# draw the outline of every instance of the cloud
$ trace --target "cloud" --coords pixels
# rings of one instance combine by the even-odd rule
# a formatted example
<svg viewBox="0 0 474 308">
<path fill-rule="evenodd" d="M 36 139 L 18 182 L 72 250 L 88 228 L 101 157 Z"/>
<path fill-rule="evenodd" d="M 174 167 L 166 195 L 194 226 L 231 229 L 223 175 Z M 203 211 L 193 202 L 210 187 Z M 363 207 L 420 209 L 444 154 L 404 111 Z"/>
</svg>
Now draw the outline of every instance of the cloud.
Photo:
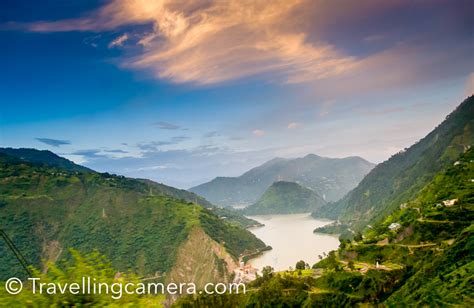
<svg viewBox="0 0 474 308">
<path fill-rule="evenodd" d="M 295 11 L 304 12 L 304 8 L 312 1 L 294 0 L 279 0 L 268 2 L 232 0 L 228 1 L 197 1 L 185 0 L 177 2 L 170 0 L 159 1 L 147 0 L 130 1 L 126 0 L 115 0 L 82 17 L 48 22 L 36 22 L 24 25 L 29 31 L 44 32 L 77 31 L 106 31 L 115 30 L 127 25 L 149 25 L 142 28 L 141 38 L 134 43 L 142 47 L 139 52 L 125 57 L 122 62 L 123 67 L 148 70 L 159 79 L 167 79 L 176 83 L 213 84 L 235 79 L 264 74 L 272 74 L 279 82 L 298 83 L 338 75 L 352 69 L 356 63 L 355 59 L 342 53 L 330 44 L 321 40 L 311 42 L 307 41 L 307 33 L 295 27 L 300 21 Z M 109 47 L 118 46 L 128 38 L 126 33 L 112 42 Z"/>
<path fill-rule="evenodd" d="M 175 144 L 179 143 L 186 140 L 190 139 L 190 137 L 186 136 L 175 136 L 171 138 L 171 142 Z"/>
<path fill-rule="evenodd" d="M 380 41 L 385 39 L 385 36 L 381 35 L 371 35 L 366 37 L 362 40 L 365 42 L 370 43 Z"/>
<path fill-rule="evenodd" d="M 58 147 L 64 145 L 69 145 L 72 143 L 68 140 L 62 140 L 47 138 L 34 138 L 38 141 L 54 147 Z"/>
<path fill-rule="evenodd" d="M 290 122 L 287 126 L 288 129 L 294 129 L 298 128 L 302 126 L 302 124 L 297 122 Z"/>
<path fill-rule="evenodd" d="M 118 46 L 122 46 L 124 42 L 128 40 L 129 38 L 128 34 L 126 33 L 122 35 L 121 35 L 115 39 L 111 42 L 109 43 L 108 48 L 113 48 Z"/>
<path fill-rule="evenodd" d="M 174 124 L 166 122 L 160 121 L 158 122 L 153 123 L 153 125 L 161 129 L 168 130 L 186 130 L 186 129 L 181 127 L 181 126 Z"/>
<path fill-rule="evenodd" d="M 322 102 L 320 106 L 319 115 L 319 117 L 324 117 L 328 115 L 329 115 L 330 111 L 332 107 L 335 103 L 335 101 L 333 100 L 327 100 L 323 102 Z"/>
<path fill-rule="evenodd" d="M 254 136 L 255 135 L 257 137 L 261 137 L 265 135 L 267 133 L 263 130 L 257 129 L 252 132 Z"/>
<path fill-rule="evenodd" d="M 170 167 L 166 165 L 154 165 L 152 166 L 140 167 L 134 170 L 135 171 L 153 171 L 158 170 L 169 169 Z"/>
<path fill-rule="evenodd" d="M 209 132 L 204 134 L 203 137 L 206 138 L 211 138 L 220 136 L 220 133 L 217 131 L 211 131 Z"/>
<path fill-rule="evenodd" d="M 78 150 L 68 154 L 71 155 L 79 155 L 84 157 L 87 159 L 92 159 L 100 157 L 104 155 L 100 155 L 101 150 L 99 149 L 86 149 L 82 150 Z"/>
<path fill-rule="evenodd" d="M 129 152 L 119 149 L 107 149 L 105 150 L 104 151 L 104 152 L 111 153 L 117 153 L 124 154 L 128 154 Z"/>
<path fill-rule="evenodd" d="M 157 152 L 161 151 L 160 148 L 161 146 L 175 145 L 191 138 L 187 136 L 175 136 L 168 140 L 160 141 L 142 142 L 138 144 L 137 145 L 138 148 L 143 151 L 148 152 Z"/>
</svg>

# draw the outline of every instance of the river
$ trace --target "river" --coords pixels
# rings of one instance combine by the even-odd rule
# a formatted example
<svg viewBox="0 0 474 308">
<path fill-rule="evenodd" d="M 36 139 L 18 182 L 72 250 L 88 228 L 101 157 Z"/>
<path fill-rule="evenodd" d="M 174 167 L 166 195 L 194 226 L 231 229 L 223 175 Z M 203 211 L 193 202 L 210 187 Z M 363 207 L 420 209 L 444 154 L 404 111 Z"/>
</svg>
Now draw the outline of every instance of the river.
<svg viewBox="0 0 474 308">
<path fill-rule="evenodd" d="M 268 215 L 248 216 L 251 218 L 266 225 L 262 227 L 248 229 L 254 234 L 268 245 L 272 246 L 272 250 L 265 252 L 260 256 L 249 261 L 252 266 L 260 270 L 266 265 L 270 265 L 277 271 L 287 270 L 290 266 L 294 268 L 297 261 L 303 260 L 311 266 L 319 260 L 318 255 L 322 255 L 338 248 L 339 244 L 338 237 L 330 235 L 317 233 L 313 233 L 314 229 L 325 225 L 332 222 L 328 220 L 320 220 L 314 219 L 308 214 Z"/>
</svg>

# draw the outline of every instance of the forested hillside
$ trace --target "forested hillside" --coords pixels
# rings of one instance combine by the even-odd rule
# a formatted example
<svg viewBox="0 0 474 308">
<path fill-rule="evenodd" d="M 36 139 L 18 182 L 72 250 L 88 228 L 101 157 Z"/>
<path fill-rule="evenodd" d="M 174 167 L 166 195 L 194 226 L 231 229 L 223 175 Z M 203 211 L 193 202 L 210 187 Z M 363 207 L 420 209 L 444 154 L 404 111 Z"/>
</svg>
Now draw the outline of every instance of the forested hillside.
<svg viewBox="0 0 474 308">
<path fill-rule="evenodd" d="M 337 202 L 329 204 L 320 211 L 314 213 L 314 217 L 322 217 L 337 218 L 356 229 L 360 230 L 371 224 L 384 218 L 403 203 L 414 198 L 423 187 L 432 180 L 435 174 L 452 164 L 458 157 L 462 153 L 474 144 L 474 96 L 470 96 L 447 117 L 446 120 L 437 127 L 429 134 L 418 142 L 404 151 L 396 154 L 386 161 L 378 165 L 350 192 L 344 198 Z"/>
<path fill-rule="evenodd" d="M 195 262 L 210 262 L 209 271 L 214 272 L 214 258 L 227 260 L 229 267 L 234 266 L 239 255 L 250 251 L 254 252 L 265 247 L 264 243 L 236 223 L 232 223 L 215 215 L 213 207 L 205 208 L 191 201 L 203 201 L 189 192 L 176 190 L 152 182 L 132 179 L 80 169 L 41 163 L 32 163 L 20 158 L 0 153 L 0 226 L 6 232 L 31 264 L 45 269 L 45 262 L 69 257 L 68 248 L 74 248 L 85 254 L 97 250 L 111 260 L 113 268 L 122 271 L 131 270 L 142 277 L 172 271 L 179 254 L 186 254 L 179 249 L 195 234 L 199 234 L 203 240 L 209 242 L 208 248 L 221 244 L 230 258 L 211 254 L 208 260 L 191 260 Z M 14 276 L 24 277 L 24 272 L 3 241 L 0 245 L 0 271 L 2 280 Z M 200 233 L 195 230 L 205 231 Z"/>
</svg>

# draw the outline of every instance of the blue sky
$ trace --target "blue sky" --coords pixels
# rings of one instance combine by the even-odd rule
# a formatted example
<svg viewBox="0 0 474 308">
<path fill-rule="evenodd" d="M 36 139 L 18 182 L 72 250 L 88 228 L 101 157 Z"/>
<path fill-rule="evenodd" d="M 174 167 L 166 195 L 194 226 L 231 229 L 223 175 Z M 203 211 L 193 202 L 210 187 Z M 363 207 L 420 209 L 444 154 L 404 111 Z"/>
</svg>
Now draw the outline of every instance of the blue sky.
<svg viewBox="0 0 474 308">
<path fill-rule="evenodd" d="M 48 1 L 2 1 L 0 9 L 0 39 L 4 43 L 0 52 L 0 146 L 45 148 L 96 170 L 152 179 L 185 189 L 218 176 L 235 176 L 274 157 L 297 157 L 312 153 L 333 157 L 358 155 L 372 162 L 380 162 L 423 137 L 474 90 L 473 35 L 474 23 L 469 14 L 473 9 L 472 1 L 423 1 L 361 1 L 356 3 L 329 1 L 183 1 L 178 5 L 172 1 Z"/>
</svg>

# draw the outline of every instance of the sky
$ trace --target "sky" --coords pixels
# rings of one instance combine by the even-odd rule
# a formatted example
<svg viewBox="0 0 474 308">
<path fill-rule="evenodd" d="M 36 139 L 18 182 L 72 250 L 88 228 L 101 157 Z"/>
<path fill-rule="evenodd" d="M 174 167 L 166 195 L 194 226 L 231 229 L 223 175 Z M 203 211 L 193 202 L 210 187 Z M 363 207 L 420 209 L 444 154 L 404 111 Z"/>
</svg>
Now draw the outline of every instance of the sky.
<svg viewBox="0 0 474 308">
<path fill-rule="evenodd" d="M 98 171 L 150 179 L 185 189 L 219 176 L 236 176 L 274 157 L 300 157 L 311 153 L 331 157 L 360 156 L 377 164 L 425 136 L 474 90 L 474 26 L 472 1 L 317 1 L 289 0 L 257 1 L 235 0 L 113 0 L 43 1 L 3 0 L 0 5 L 0 147 L 25 147 L 49 150 Z"/>
</svg>

